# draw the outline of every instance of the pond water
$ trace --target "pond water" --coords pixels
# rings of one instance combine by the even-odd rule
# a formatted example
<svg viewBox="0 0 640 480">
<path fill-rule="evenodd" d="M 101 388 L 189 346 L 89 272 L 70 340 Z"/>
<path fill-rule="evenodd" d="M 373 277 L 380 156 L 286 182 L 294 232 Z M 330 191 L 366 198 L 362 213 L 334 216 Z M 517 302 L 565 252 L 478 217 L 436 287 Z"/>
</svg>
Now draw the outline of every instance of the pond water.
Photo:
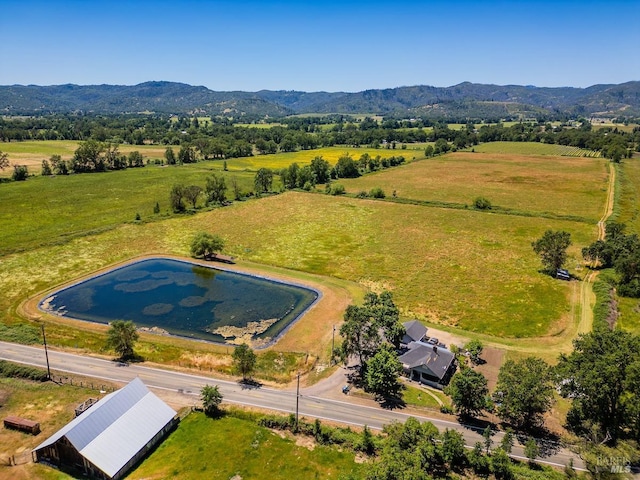
<svg viewBox="0 0 640 480">
<path fill-rule="evenodd" d="M 44 311 L 67 317 L 106 324 L 114 320 L 131 320 L 139 327 L 145 327 L 155 332 L 223 343 L 239 343 L 246 341 L 256 346 L 268 344 L 313 304 L 320 295 L 314 290 L 273 280 L 193 264 L 188 262 L 168 259 L 146 259 L 108 272 L 58 291 L 41 302 L 39 307 Z"/>
</svg>

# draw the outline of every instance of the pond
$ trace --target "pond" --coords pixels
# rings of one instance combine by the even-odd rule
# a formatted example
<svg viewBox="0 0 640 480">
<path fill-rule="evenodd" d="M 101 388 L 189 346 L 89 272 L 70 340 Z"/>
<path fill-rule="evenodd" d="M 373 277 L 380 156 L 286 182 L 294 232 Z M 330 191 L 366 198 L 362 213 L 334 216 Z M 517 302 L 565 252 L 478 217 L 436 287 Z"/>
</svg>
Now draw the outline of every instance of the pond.
<svg viewBox="0 0 640 480">
<path fill-rule="evenodd" d="M 232 272 L 172 259 L 156 258 L 144 260 L 115 269 L 60 290 L 43 300 L 39 306 L 44 311 L 65 317 L 106 324 L 114 320 L 131 320 L 142 330 L 222 343 L 238 344 L 244 341 L 255 346 L 267 345 L 279 336 L 319 298 L 319 293 L 311 289 L 266 278 Z"/>
</svg>

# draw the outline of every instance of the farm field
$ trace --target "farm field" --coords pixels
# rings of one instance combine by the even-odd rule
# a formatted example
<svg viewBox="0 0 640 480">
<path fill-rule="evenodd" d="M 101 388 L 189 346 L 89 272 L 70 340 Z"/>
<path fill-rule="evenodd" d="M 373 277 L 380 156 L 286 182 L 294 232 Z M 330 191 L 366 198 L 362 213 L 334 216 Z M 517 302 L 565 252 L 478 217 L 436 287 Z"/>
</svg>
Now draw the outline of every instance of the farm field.
<svg viewBox="0 0 640 480">
<path fill-rule="evenodd" d="M 296 438 L 281 436 L 264 427 L 258 426 L 255 422 L 226 416 L 218 419 L 207 418 L 203 413 L 192 413 L 183 420 L 178 427 L 162 444 L 129 475 L 127 479 L 154 479 L 177 478 L 185 479 L 218 478 L 245 478 L 249 479 L 266 478 L 272 479 L 333 478 L 351 474 L 358 478 L 361 467 L 357 464 L 353 453 L 321 445 L 313 445 L 313 448 L 297 443 Z M 305 444 L 312 445 L 314 441 L 308 440 Z"/>
<path fill-rule="evenodd" d="M 49 159 L 53 155 L 59 155 L 65 160 L 71 159 L 80 142 L 71 140 L 52 140 L 50 141 L 38 141 L 6 142 L 0 143 L 0 150 L 9 154 L 10 164 L 18 164 L 27 166 L 31 174 L 40 174 L 42 160 Z M 118 147 L 120 154 L 128 154 L 133 151 L 139 151 L 143 156 L 146 162 L 147 159 L 164 159 L 165 145 L 125 145 L 123 144 Z M 0 171 L 0 176 L 10 176 L 12 172 L 12 167 L 4 171 Z M 179 147 L 173 146 L 176 155 Z"/>
<path fill-rule="evenodd" d="M 24 182 L 14 182 L 3 184 L 0 190 L 0 229 L 3 233 L 0 254 L 27 249 L 63 241 L 69 238 L 133 221 L 139 213 L 143 221 L 158 220 L 170 215 L 169 194 L 173 185 L 179 183 L 187 185 L 194 184 L 204 187 L 206 177 L 212 173 L 223 174 L 228 184 L 231 177 L 236 176 L 243 192 L 253 191 L 253 174 L 222 172 L 222 164 L 210 161 L 180 166 L 161 167 L 153 165 L 142 168 L 101 173 L 48 177 L 33 177 Z M 157 201 L 160 207 L 160 215 L 152 212 Z"/>
<path fill-rule="evenodd" d="M 277 170 L 288 167 L 292 163 L 296 162 L 301 166 L 308 164 L 317 156 L 321 156 L 331 164 L 335 164 L 342 155 L 349 154 L 356 160 L 363 154 L 367 153 L 372 156 L 380 155 L 382 158 L 403 155 L 407 161 L 423 157 L 426 144 L 407 144 L 407 148 L 403 150 L 399 146 L 395 149 L 356 147 L 327 147 L 300 151 L 248 157 L 226 159 L 229 171 L 256 171 L 262 167 Z M 59 155 L 65 160 L 71 159 L 80 142 L 76 141 L 57 140 L 55 141 L 38 141 L 8 142 L 0 144 L 0 150 L 7 153 L 10 163 L 28 166 L 30 174 L 40 174 L 42 160 L 48 159 L 53 155 Z M 139 151 L 145 160 L 164 159 L 164 155 L 167 145 L 123 145 L 118 147 L 121 154 L 127 154 L 133 151 Z M 217 168 L 222 169 L 223 161 L 219 159 L 201 163 L 208 164 L 214 164 Z M 10 177 L 13 169 L 9 168 L 0 172 L 0 176 Z M 172 146 L 176 155 L 180 147 Z"/>
<path fill-rule="evenodd" d="M 595 226 L 584 223 L 493 214 L 483 212 L 434 208 L 293 192 L 189 216 L 172 218 L 161 222 L 124 225 L 103 233 L 4 257 L 0 280 L 0 308 L 7 316 L 27 296 L 97 270 L 111 264 L 151 252 L 159 252 L 187 256 L 190 240 L 195 232 L 205 230 L 220 234 L 226 242 L 225 252 L 245 260 L 352 281 L 373 290 L 390 289 L 405 315 L 416 316 L 432 322 L 499 337 L 534 337 L 558 334 L 566 328 L 571 316 L 569 301 L 570 285 L 539 274 L 539 261 L 531 250 L 530 243 L 547 229 L 563 229 L 571 232 L 574 245 L 570 250 L 570 267 L 579 264 L 579 249 L 595 238 Z M 290 344 L 295 351 L 296 339 L 278 345 Z M 64 330 L 59 334 L 64 337 L 70 334 Z"/>
<path fill-rule="evenodd" d="M 404 156 L 406 161 L 410 161 L 415 158 L 424 158 L 424 152 L 409 151 L 398 148 L 394 149 L 377 149 L 361 147 L 342 147 L 327 147 L 309 150 L 301 150 L 296 152 L 267 155 L 259 155 L 248 157 L 228 159 L 227 163 L 229 171 L 236 170 L 245 170 L 256 171 L 260 168 L 269 168 L 276 171 L 287 167 L 293 163 L 297 163 L 301 166 L 309 164 L 316 156 L 321 156 L 332 165 L 335 165 L 340 157 L 349 154 L 354 160 L 358 160 L 360 156 L 366 153 L 373 157 L 378 155 L 383 158 L 387 158 L 393 156 Z"/>
<path fill-rule="evenodd" d="M 348 192 L 354 194 L 380 186 L 389 197 L 395 190 L 398 197 L 419 200 L 457 203 L 471 206 L 476 197 L 486 197 L 492 205 L 534 214 L 546 213 L 580 217 L 596 222 L 602 214 L 607 185 L 607 164 L 604 160 L 583 158 L 472 153 L 456 152 L 381 171 L 354 179 L 339 179 Z"/>
<path fill-rule="evenodd" d="M 253 204 L 237 205 L 238 210 L 251 209 L 251 215 L 228 208 L 186 219 L 181 229 L 194 232 L 211 224 L 225 225 L 225 229 L 215 229 L 226 238 L 231 254 L 254 261 L 355 281 L 366 286 L 391 289 L 404 313 L 469 330 L 510 337 L 547 335 L 559 329 L 556 323 L 566 312 L 569 286 L 539 274 L 539 261 L 531 250 L 530 243 L 547 229 L 563 229 L 571 232 L 575 246 L 570 250 L 572 266 L 578 263 L 579 249 L 595 235 L 595 226 L 576 222 L 490 214 L 481 212 L 434 208 L 288 192 Z M 275 216 L 288 220 L 275 223 L 269 220 Z"/>
<path fill-rule="evenodd" d="M 547 229 L 563 229 L 572 233 L 569 268 L 580 277 L 581 248 L 594 240 L 605 197 L 607 172 L 604 160 L 572 157 L 521 156 L 459 152 L 445 156 L 422 160 L 354 180 L 341 180 L 353 193 L 365 188 L 363 181 L 384 188 L 388 195 L 396 188 L 399 197 L 468 204 L 477 196 L 485 196 L 495 205 L 519 210 L 522 215 L 506 215 L 490 211 L 444 208 L 294 192 L 243 202 L 194 215 L 168 216 L 168 193 L 173 183 L 204 185 L 205 176 L 212 171 L 222 172 L 220 160 L 175 167 L 148 167 L 117 172 L 48 178 L 35 177 L 23 182 L 6 183 L 0 187 L 0 228 L 3 232 L 0 307 L 3 321 L 14 323 L 19 304 L 30 296 L 113 264 L 150 253 L 188 256 L 189 241 L 198 230 L 221 234 L 226 242 L 225 252 L 262 269 L 285 268 L 295 276 L 319 275 L 323 282 L 344 281 L 357 300 L 363 288 L 390 289 L 406 318 L 416 317 L 434 325 L 459 329 L 511 344 L 521 339 L 548 338 L 551 343 L 571 331 L 573 284 L 559 282 L 539 273 L 540 265 L 530 246 Z M 336 311 L 315 328 L 300 327 L 301 338 L 286 337 L 274 348 L 286 351 L 307 351 L 323 357 L 330 325 L 341 320 L 341 311 Z M 86 345 L 90 350 L 102 349 L 103 331 L 77 332 L 67 324 L 52 329 L 52 343 L 67 346 Z M 180 359 L 179 349 L 158 340 L 158 348 L 146 342 L 142 354 L 157 361 L 201 363 L 198 359 Z M 337 157 L 346 151 L 340 148 L 300 152 L 284 157 L 289 165 L 301 153 L 317 154 L 334 150 Z M 232 172 L 224 175 L 237 175 L 245 189 L 252 189 L 253 173 Z M 402 154 L 402 150 L 351 149 L 354 159 L 364 152 Z M 582 221 L 556 218 L 552 215 L 585 217 Z M 151 211 L 158 200 L 162 213 L 154 217 Z M 141 214 L 142 222 L 133 222 L 136 212 Z"/>
<path fill-rule="evenodd" d="M 581 149 L 576 147 L 552 144 L 547 144 L 536 142 L 509 142 L 502 141 L 498 142 L 492 142 L 480 144 L 473 147 L 475 152 L 482 153 L 514 154 L 517 155 L 546 155 L 559 156 L 582 157 L 591 157 L 596 158 L 600 157 L 600 153 L 592 150 Z"/>
<path fill-rule="evenodd" d="M 634 128 L 638 127 L 640 125 L 631 123 L 627 125 L 616 123 L 600 123 L 596 122 L 592 124 L 592 128 L 594 129 L 609 128 L 618 129 L 619 131 L 632 132 Z"/>
</svg>

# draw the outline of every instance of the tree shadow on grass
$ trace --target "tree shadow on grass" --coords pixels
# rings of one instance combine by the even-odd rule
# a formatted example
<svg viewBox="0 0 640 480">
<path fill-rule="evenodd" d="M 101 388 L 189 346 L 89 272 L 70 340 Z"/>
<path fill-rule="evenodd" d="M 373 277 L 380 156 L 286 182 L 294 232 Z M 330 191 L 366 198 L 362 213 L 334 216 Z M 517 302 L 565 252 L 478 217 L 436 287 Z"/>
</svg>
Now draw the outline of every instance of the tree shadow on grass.
<svg viewBox="0 0 640 480">
<path fill-rule="evenodd" d="M 221 408 L 217 407 L 219 408 L 211 409 L 208 411 L 203 410 L 205 409 L 198 409 L 201 411 L 209 418 L 218 420 L 227 416 L 227 412 Z"/>
<path fill-rule="evenodd" d="M 406 406 L 402 393 L 405 388 L 401 383 L 397 392 L 391 392 L 387 394 L 383 395 L 376 395 L 376 399 L 382 408 L 391 410 L 398 409 L 404 409 Z"/>
</svg>

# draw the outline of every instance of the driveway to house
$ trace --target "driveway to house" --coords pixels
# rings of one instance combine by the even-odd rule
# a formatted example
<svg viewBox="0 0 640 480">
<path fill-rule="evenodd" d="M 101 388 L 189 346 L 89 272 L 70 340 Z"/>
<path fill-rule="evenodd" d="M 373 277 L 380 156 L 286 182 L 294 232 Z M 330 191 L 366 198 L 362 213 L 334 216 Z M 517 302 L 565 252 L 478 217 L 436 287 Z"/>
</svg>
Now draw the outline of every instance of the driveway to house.
<svg viewBox="0 0 640 480">
<path fill-rule="evenodd" d="M 300 416 L 315 418 L 346 425 L 361 426 L 367 425 L 376 430 L 394 421 L 402 422 L 411 416 L 421 421 L 431 421 L 439 430 L 454 429 L 462 433 L 466 445 L 470 447 L 482 439 L 482 433 L 471 427 L 454 422 L 435 418 L 430 418 L 405 410 L 383 409 L 373 402 L 338 393 L 345 381 L 346 369 L 340 369 L 321 385 L 302 389 L 298 397 L 295 390 L 278 390 L 264 387 L 252 388 L 234 382 L 135 364 L 124 365 L 100 358 L 77 355 L 49 349 L 49 363 L 53 370 L 121 383 L 126 383 L 137 377 L 169 402 L 186 406 L 198 404 L 201 389 L 205 384 L 218 385 L 225 402 L 287 413 L 295 413 L 297 408 Z M 41 367 L 47 366 L 43 348 L 0 342 L 0 359 Z M 546 452 L 538 462 L 560 467 L 567 465 L 572 458 L 576 469 L 584 470 L 584 463 L 577 455 L 557 445 L 542 444 L 542 450 Z M 524 446 L 518 441 L 513 449 L 512 456 L 524 460 Z M 495 432 L 492 443 L 497 446 L 502 438 L 502 432 Z"/>
</svg>

